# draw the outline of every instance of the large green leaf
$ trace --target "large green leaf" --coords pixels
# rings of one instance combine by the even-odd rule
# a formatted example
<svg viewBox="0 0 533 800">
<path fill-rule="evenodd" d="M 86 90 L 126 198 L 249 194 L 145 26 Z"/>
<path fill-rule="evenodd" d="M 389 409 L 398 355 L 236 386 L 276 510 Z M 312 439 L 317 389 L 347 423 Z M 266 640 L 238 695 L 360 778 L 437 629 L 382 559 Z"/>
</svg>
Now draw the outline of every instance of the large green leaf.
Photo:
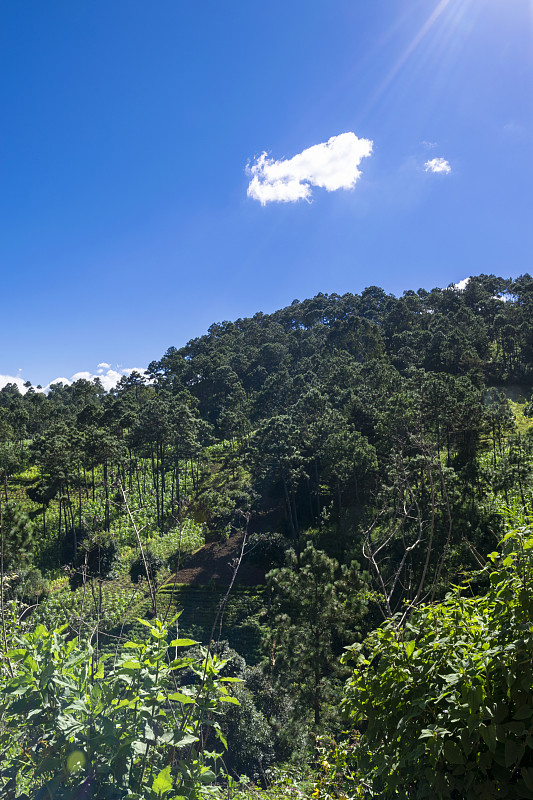
<svg viewBox="0 0 533 800">
<path fill-rule="evenodd" d="M 452 764 L 461 765 L 465 762 L 464 756 L 461 747 L 457 743 L 447 740 L 444 745 L 443 750 L 443 754 L 446 760 Z"/>
<path fill-rule="evenodd" d="M 154 780 L 152 786 L 152 791 L 156 793 L 158 797 L 161 797 L 172 789 L 171 765 L 169 765 L 162 769 Z"/>
</svg>

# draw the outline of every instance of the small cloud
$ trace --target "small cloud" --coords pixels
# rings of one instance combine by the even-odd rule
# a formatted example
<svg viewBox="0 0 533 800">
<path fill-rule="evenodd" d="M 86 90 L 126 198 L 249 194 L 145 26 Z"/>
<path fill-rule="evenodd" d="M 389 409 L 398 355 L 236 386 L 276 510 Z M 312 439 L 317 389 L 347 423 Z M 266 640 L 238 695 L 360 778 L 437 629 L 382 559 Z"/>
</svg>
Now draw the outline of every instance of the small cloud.
<svg viewBox="0 0 533 800">
<path fill-rule="evenodd" d="M 428 150 L 433 149 L 437 146 L 437 142 L 433 142 L 425 140 L 421 140 L 423 141 L 421 143 L 424 148 Z"/>
<path fill-rule="evenodd" d="M 108 369 L 103 375 L 97 376 L 101 382 L 104 389 L 108 391 L 114 388 L 123 376 L 123 371 L 119 372 L 112 369 Z"/>
<path fill-rule="evenodd" d="M 516 295 L 510 292 L 505 292 L 503 293 L 498 295 L 494 295 L 493 298 L 494 299 L 498 300 L 505 303 L 508 302 L 514 302 L 516 299 Z"/>
<path fill-rule="evenodd" d="M 71 381 L 74 382 L 78 380 L 86 380 L 88 381 L 92 380 L 92 376 L 90 372 L 86 371 L 82 371 L 76 373 L 72 376 Z"/>
<path fill-rule="evenodd" d="M 505 137 L 514 141 L 519 142 L 523 141 L 526 137 L 526 130 L 523 125 L 517 123 L 512 121 L 503 126 L 503 130 Z"/>
<path fill-rule="evenodd" d="M 252 177 L 247 190 L 247 195 L 265 205 L 270 202 L 295 202 L 302 199 L 310 200 L 313 186 L 323 188 L 329 191 L 353 188 L 361 174 L 358 167 L 362 159 L 372 153 L 373 141 L 366 139 L 360 139 L 351 131 L 332 137 L 326 142 L 315 145 L 288 159 L 276 161 L 263 152 L 254 164 L 248 166 L 247 171 Z"/>
<path fill-rule="evenodd" d="M 464 279 L 453 285 L 453 288 L 460 292 L 464 291 L 470 280 L 470 277 L 468 277 Z"/>
<path fill-rule="evenodd" d="M 72 381 L 69 379 L 65 377 L 58 377 L 50 382 L 47 386 L 44 387 L 43 392 L 47 393 L 52 385 L 58 384 L 71 385 Z"/>
<path fill-rule="evenodd" d="M 438 173 L 445 174 L 449 174 L 451 171 L 451 167 L 449 163 L 446 159 L 442 158 L 435 158 L 425 162 L 424 167 L 426 172 Z"/>
<path fill-rule="evenodd" d="M 145 367 L 127 368 L 123 368 L 119 366 L 113 368 L 106 362 L 99 362 L 96 373 L 86 372 L 80 372 L 75 374 L 71 380 L 76 380 L 82 378 L 89 381 L 93 381 L 97 378 L 100 382 L 103 388 L 107 391 L 112 390 L 124 376 L 127 376 L 136 371 L 143 375 L 145 371 Z"/>
<path fill-rule="evenodd" d="M 27 389 L 24 385 L 25 381 L 21 377 L 17 376 L 4 375 L 0 375 L 0 390 L 4 388 L 7 384 L 15 384 L 19 390 L 22 394 L 26 393 Z"/>
</svg>

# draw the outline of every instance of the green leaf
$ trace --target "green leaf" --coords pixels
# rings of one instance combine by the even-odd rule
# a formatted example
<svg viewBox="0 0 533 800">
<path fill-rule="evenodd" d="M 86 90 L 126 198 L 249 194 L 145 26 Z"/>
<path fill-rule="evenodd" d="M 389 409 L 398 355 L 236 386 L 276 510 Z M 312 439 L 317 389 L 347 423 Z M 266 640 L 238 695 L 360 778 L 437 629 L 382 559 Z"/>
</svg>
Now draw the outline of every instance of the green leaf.
<svg viewBox="0 0 533 800">
<path fill-rule="evenodd" d="M 176 747 L 185 747 L 194 743 L 198 741 L 198 737 L 188 733 L 176 731 L 173 738 L 173 741 Z"/>
<path fill-rule="evenodd" d="M 464 757 L 461 749 L 459 745 L 452 741 L 449 740 L 444 743 L 443 752 L 444 756 L 447 761 L 452 764 L 464 764 Z"/>
<path fill-rule="evenodd" d="M 99 660 L 98 664 L 97 669 L 93 677 L 94 677 L 95 680 L 102 680 L 104 677 L 104 660 L 103 658 Z"/>
<path fill-rule="evenodd" d="M 66 710 L 71 711 L 80 711 L 84 713 L 88 713 L 88 707 L 86 702 L 82 698 L 78 698 L 67 706 Z"/>
<path fill-rule="evenodd" d="M 479 755 L 478 762 L 480 769 L 484 771 L 488 770 L 491 766 L 493 761 L 493 756 L 489 750 L 483 752 Z"/>
<path fill-rule="evenodd" d="M 530 768 L 522 768 L 521 773 L 522 777 L 527 788 L 531 791 L 533 791 L 533 768 L 529 767 Z"/>
<path fill-rule="evenodd" d="M 219 702 L 223 702 L 238 705 L 240 705 L 240 703 L 237 699 L 237 698 L 229 696 L 222 696 L 218 698 Z"/>
<path fill-rule="evenodd" d="M 141 666 L 140 662 L 131 660 L 129 660 L 120 664 L 120 668 L 123 669 L 130 669 L 136 670 L 141 668 Z"/>
<path fill-rule="evenodd" d="M 482 737 L 490 752 L 494 754 L 496 747 L 496 731 L 494 725 L 489 725 L 481 728 L 481 733 Z"/>
<path fill-rule="evenodd" d="M 533 710 L 529 705 L 524 705 L 519 708 L 512 718 L 515 720 L 520 720 L 529 719 L 533 714 Z"/>
<path fill-rule="evenodd" d="M 505 744 L 505 767 L 508 768 L 519 762 L 524 755 L 525 749 L 524 745 L 511 739 L 508 739 Z"/>
<path fill-rule="evenodd" d="M 172 789 L 171 766 L 169 765 L 162 770 L 161 770 L 154 780 L 152 786 L 152 791 L 156 792 L 159 798 L 160 797 Z"/>
<path fill-rule="evenodd" d="M 180 692 L 175 692 L 169 695 L 168 694 L 168 699 L 172 701 L 178 702 L 184 704 L 191 704 L 195 702 L 193 698 Z"/>
<path fill-rule="evenodd" d="M 405 643 L 405 649 L 408 659 L 412 655 L 415 649 L 416 644 L 414 640 L 412 640 Z"/>
<path fill-rule="evenodd" d="M 223 745 L 226 750 L 228 749 L 227 739 L 226 738 L 220 729 L 216 729 L 215 732 L 217 738 L 221 741 Z"/>
<path fill-rule="evenodd" d="M 187 638 L 182 638 L 171 641 L 169 647 L 179 647 L 190 646 L 195 645 L 199 643 L 198 641 Z"/>
<path fill-rule="evenodd" d="M 61 760 L 56 756 L 46 756 L 40 763 L 36 771 L 35 770 L 35 775 L 42 775 L 48 772 L 56 772 L 61 766 Z"/>
</svg>

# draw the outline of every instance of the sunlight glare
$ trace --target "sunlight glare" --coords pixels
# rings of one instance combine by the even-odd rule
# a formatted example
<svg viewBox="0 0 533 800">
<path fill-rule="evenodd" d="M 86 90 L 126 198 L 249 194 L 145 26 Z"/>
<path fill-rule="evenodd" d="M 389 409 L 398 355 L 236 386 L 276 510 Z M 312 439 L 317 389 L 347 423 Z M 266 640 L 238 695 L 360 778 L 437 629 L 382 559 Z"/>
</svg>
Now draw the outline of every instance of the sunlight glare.
<svg viewBox="0 0 533 800">
<path fill-rule="evenodd" d="M 402 53 L 376 91 L 372 100 L 371 105 L 375 104 L 403 69 L 414 54 L 420 47 L 438 21 L 440 26 L 435 34 L 436 41 L 439 45 L 438 50 L 444 54 L 449 51 L 449 44 L 452 39 L 457 44 L 456 32 L 472 4 L 472 0 L 441 0 L 439 2 Z M 445 61 L 444 55 L 439 61 L 443 68 Z M 436 48 L 434 47 L 431 54 L 436 59 Z M 418 69 L 422 70 L 422 65 L 418 65 Z"/>
</svg>

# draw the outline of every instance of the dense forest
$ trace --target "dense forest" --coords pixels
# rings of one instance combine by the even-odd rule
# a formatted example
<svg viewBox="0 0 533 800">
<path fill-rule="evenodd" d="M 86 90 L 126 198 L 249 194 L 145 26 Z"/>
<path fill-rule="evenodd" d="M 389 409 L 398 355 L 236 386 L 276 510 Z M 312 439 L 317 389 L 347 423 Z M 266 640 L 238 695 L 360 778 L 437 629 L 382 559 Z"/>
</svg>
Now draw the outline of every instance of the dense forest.
<svg viewBox="0 0 533 800">
<path fill-rule="evenodd" d="M 407 291 L 398 298 L 373 285 L 358 295 L 318 295 L 272 313 L 211 325 L 206 335 L 169 350 L 142 375 L 135 371 L 106 393 L 98 380 L 52 385 L 47 394 L 27 383 L 25 394 L 9 383 L 0 392 L 1 655 L 0 659 L 0 798 L 194 798 L 198 797 L 433 798 L 533 798 L 533 292 L 533 278 L 527 274 L 513 280 L 479 274 L 460 288 Z M 225 569 L 208 573 L 215 553 L 227 554 Z"/>
</svg>

